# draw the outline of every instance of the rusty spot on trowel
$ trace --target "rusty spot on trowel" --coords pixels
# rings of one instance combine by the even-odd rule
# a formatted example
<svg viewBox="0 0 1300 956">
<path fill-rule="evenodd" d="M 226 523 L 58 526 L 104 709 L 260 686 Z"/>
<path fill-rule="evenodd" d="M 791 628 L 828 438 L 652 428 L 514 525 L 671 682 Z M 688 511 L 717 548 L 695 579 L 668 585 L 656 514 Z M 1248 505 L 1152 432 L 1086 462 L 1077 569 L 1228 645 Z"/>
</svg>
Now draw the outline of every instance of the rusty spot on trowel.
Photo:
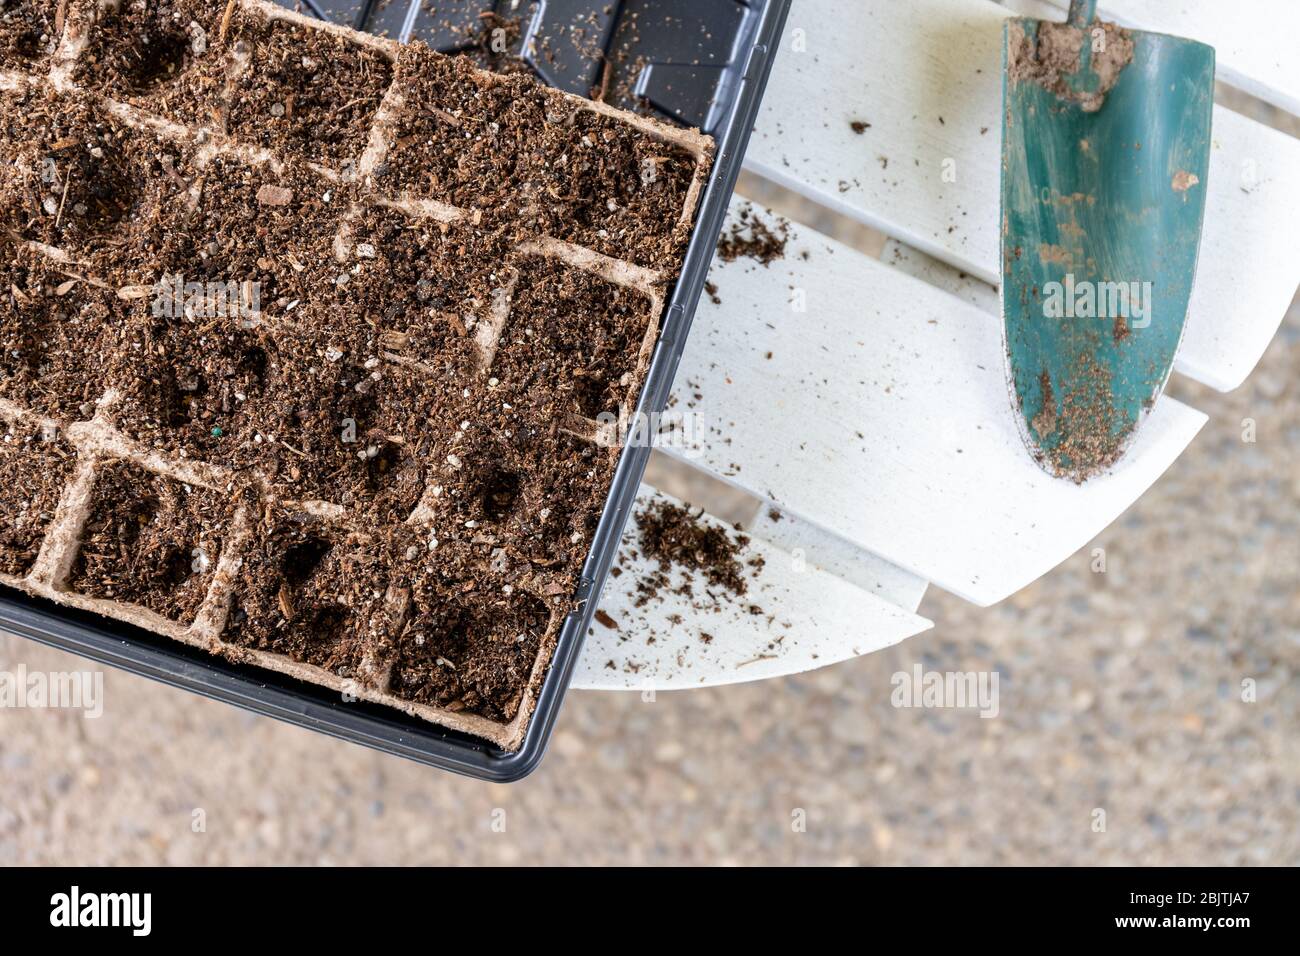
<svg viewBox="0 0 1300 956">
<path fill-rule="evenodd" d="M 1030 82 L 1041 86 L 1062 100 L 1075 103 L 1085 112 L 1095 112 L 1101 109 L 1107 95 L 1133 57 L 1134 47 L 1129 31 L 1107 22 L 1095 21 L 1088 32 L 1068 24 L 1040 20 L 1035 39 L 1027 35 L 1022 21 L 1014 20 L 1008 26 L 1007 70 L 1010 83 Z M 1072 82 L 1083 70 L 1081 53 L 1086 45 L 1090 52 L 1087 71 L 1096 77 L 1096 90 L 1077 90 Z"/>
<path fill-rule="evenodd" d="M 1172 189 L 1176 192 L 1185 192 L 1200 182 L 1199 177 L 1192 173 L 1182 170 L 1178 170 L 1174 175 L 1172 181 Z"/>
</svg>

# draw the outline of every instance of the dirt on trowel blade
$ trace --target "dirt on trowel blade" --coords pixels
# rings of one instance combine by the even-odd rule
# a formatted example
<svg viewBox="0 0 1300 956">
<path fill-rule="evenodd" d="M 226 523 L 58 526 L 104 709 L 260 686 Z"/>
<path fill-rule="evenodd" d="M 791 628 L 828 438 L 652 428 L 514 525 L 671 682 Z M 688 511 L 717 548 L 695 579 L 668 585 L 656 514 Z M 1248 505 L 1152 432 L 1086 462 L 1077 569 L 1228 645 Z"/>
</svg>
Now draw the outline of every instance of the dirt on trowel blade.
<svg viewBox="0 0 1300 956">
<path fill-rule="evenodd" d="M 1007 71 L 1012 83 L 1029 82 L 1036 83 L 1063 100 L 1077 103 L 1086 113 L 1099 110 L 1124 69 L 1132 61 L 1134 46 L 1128 31 L 1111 23 L 1096 21 L 1088 32 L 1091 36 L 1091 55 L 1085 68 L 1081 52 L 1085 44 L 1085 30 L 1066 24 L 1040 22 L 1035 37 L 1026 33 L 1022 22 L 1012 21 L 1009 25 L 1009 35 Z M 1097 76 L 1097 88 L 1093 90 L 1076 89 L 1077 80 L 1084 70 Z"/>
</svg>

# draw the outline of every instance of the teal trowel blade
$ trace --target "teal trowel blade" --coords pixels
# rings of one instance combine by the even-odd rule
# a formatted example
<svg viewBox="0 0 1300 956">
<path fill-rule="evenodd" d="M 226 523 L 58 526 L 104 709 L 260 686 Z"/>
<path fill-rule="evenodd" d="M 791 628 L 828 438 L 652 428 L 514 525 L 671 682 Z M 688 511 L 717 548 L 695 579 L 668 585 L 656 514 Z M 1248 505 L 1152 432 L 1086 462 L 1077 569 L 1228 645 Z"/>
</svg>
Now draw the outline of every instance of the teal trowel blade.
<svg viewBox="0 0 1300 956">
<path fill-rule="evenodd" d="M 1067 24 L 1019 18 L 1008 20 L 1004 29 L 1002 190 L 1002 306 L 1009 382 L 1023 436 L 1036 460 L 1054 474 L 1080 481 L 1112 467 L 1165 386 L 1181 338 L 1197 262 L 1208 176 L 1215 52 L 1204 44 L 1170 36 L 1123 29 L 1092 19 L 1092 3 L 1075 3 Z"/>
</svg>

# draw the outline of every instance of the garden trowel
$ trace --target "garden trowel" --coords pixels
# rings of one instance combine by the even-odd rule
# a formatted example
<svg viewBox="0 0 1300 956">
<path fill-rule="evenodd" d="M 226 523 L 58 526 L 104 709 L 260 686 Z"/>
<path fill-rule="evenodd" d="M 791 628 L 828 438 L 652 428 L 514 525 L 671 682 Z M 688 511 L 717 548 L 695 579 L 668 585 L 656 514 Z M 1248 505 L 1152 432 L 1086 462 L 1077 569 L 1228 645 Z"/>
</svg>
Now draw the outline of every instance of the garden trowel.
<svg viewBox="0 0 1300 956">
<path fill-rule="evenodd" d="M 1198 255 L 1208 171 L 1214 79 L 1214 49 L 1195 41 L 1123 28 L 1094 19 L 1095 0 L 1073 0 L 1066 24 L 1015 17 L 1004 28 L 1003 142 L 1001 180 L 1002 273 L 1001 292 L 1009 383 L 1021 432 L 1036 460 L 1051 473 L 1080 482 L 1113 466 L 1165 386 L 1181 338 Z"/>
</svg>

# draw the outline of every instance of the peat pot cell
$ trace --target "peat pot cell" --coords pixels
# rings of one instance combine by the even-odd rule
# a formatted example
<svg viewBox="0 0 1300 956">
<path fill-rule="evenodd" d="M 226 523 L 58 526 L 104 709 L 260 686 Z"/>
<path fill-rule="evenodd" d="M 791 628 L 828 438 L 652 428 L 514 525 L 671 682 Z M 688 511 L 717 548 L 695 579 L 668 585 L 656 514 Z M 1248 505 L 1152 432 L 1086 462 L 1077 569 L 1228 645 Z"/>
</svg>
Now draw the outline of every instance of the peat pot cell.
<svg viewBox="0 0 1300 956">
<path fill-rule="evenodd" d="M 340 168 L 356 160 L 365 148 L 379 105 L 392 79 L 392 65 L 385 55 L 321 30 L 279 20 L 254 22 L 252 17 L 241 35 L 248 44 L 253 62 L 241 75 L 230 104 L 230 132 L 238 139 Z"/>
<path fill-rule="evenodd" d="M 69 274 L 51 260 L 0 241 L 0 396 L 40 413 L 65 420 L 90 417 L 128 349 L 132 325 L 123 319 L 127 307 L 115 294 Z"/>
<path fill-rule="evenodd" d="M 413 608 L 405 627 L 395 640 L 389 686 L 392 693 L 402 699 L 473 713 L 502 723 L 511 720 L 517 713 L 548 630 L 549 614 L 541 600 L 522 592 L 502 593 L 499 587 L 490 593 L 470 582 L 449 579 L 432 572 L 417 577 L 412 590 Z"/>
<path fill-rule="evenodd" d="M 395 210 L 369 206 L 350 225 L 350 259 L 335 283 L 332 298 L 335 307 L 330 325 L 333 331 L 343 331 L 342 322 L 380 330 L 382 350 L 401 361 L 417 363 L 431 371 L 429 389 L 459 393 L 465 376 L 472 375 L 479 363 L 478 327 L 507 306 L 513 272 L 503 266 L 512 238 L 507 233 L 411 218 Z"/>
<path fill-rule="evenodd" d="M 536 231 L 595 250 L 611 257 L 675 271 L 690 237 L 690 217 L 681 221 L 697 162 L 683 149 L 655 139 L 621 121 L 587 110 L 552 91 L 544 91 L 550 103 L 547 124 L 529 152 L 521 153 L 514 180 L 526 219 Z"/>
<path fill-rule="evenodd" d="M 397 85 L 406 103 L 389 132 L 387 160 L 376 173 L 376 181 L 383 189 L 469 208 L 516 210 L 519 196 L 515 173 L 518 158 L 538 152 L 545 122 L 546 98 L 534 81 L 523 75 L 487 75 L 475 70 L 466 58 L 443 56 L 417 43 L 404 47 L 399 56 Z"/>
<path fill-rule="evenodd" d="M 168 248 L 165 265 L 169 272 L 179 273 L 186 282 L 229 283 L 240 289 L 248 282 L 256 292 L 253 309 L 282 317 L 330 285 L 341 270 L 332 250 L 348 200 L 343 188 L 329 184 L 301 163 L 288 163 L 278 170 L 270 163 L 251 165 L 219 155 L 205 168 L 197 208 Z"/>
<path fill-rule="evenodd" d="M 5 143 L 7 163 L 0 170 L 0 223 L 21 237 L 57 247 L 107 280 L 119 276 L 123 285 L 141 281 L 137 274 L 151 272 L 165 238 L 175 229 L 186 191 L 195 177 L 186 149 L 149 131 L 129 129 L 94 106 L 84 94 L 48 95 L 35 90 L 20 95 L 0 118 L 0 143 Z"/>
<path fill-rule="evenodd" d="M 119 0 L 99 7 L 86 47 L 79 60 L 75 80 L 84 86 L 182 124 L 205 124 L 214 121 L 227 71 L 227 51 L 234 38 L 229 36 L 225 45 L 218 42 L 219 27 L 226 5 L 218 0 Z"/>
<path fill-rule="evenodd" d="M 640 292 L 608 282 L 597 276 L 548 259 L 529 257 L 521 261 L 510 310 L 490 373 L 521 403 L 538 408 L 548 405 L 561 420 L 573 416 L 594 420 L 603 414 L 616 416 L 622 403 L 631 398 L 639 353 L 651 319 L 650 300 Z"/>
<path fill-rule="evenodd" d="M 387 570 L 380 550 L 367 538 L 319 518 L 268 504 L 245 551 L 223 640 L 228 643 L 283 655 L 300 662 L 315 665 L 347 677 L 355 675 L 373 629 L 375 635 L 383 631 L 383 591 Z"/>
<path fill-rule="evenodd" d="M 427 521 L 438 541 L 451 545 L 478 545 L 487 564 L 490 550 L 500 547 L 550 573 L 577 569 L 585 558 L 609 487 L 616 459 L 607 450 L 558 430 L 545 416 L 515 415 L 506 410 L 498 416 L 482 416 L 473 430 L 489 436 L 457 444 L 456 469 L 442 464 L 430 480 L 438 491 Z"/>
<path fill-rule="evenodd" d="M 31 73 L 45 73 L 49 58 L 57 46 L 59 37 L 55 28 L 57 0 L 4 0 L 0 5 L 0 69 Z"/>
<path fill-rule="evenodd" d="M 240 449 L 241 462 L 251 464 L 277 495 L 296 500 L 325 500 L 386 523 L 404 521 L 419 501 L 424 488 L 423 467 L 438 430 L 431 418 L 431 405 L 420 378 L 407 370 L 380 363 L 373 350 L 346 342 L 339 346 L 303 348 L 276 370 L 276 379 L 256 408 L 252 450 Z"/>
<path fill-rule="evenodd" d="M 276 386 L 282 368 L 275 341 L 261 328 L 247 328 L 239 318 L 217 314 L 193 315 L 193 307 L 182 315 L 163 310 L 137 317 L 128 361 L 120 363 L 112 382 L 122 397 L 115 413 L 120 430 L 144 446 L 168 454 L 229 467 L 249 460 L 253 455 L 255 433 L 264 418 L 263 405 Z"/>
<path fill-rule="evenodd" d="M 0 573 L 16 576 L 26 575 L 32 567 L 48 527 L 53 518 L 65 484 L 72 475 L 76 453 L 55 433 L 29 421 L 12 421 L 0 414 L 0 510 L 7 518 L 0 530 Z"/>
<path fill-rule="evenodd" d="M 239 320 L 219 317 L 141 320 L 149 332 L 139 335 L 138 360 L 124 366 L 113 381 L 123 396 L 116 416 L 119 429 L 148 448 L 258 476 L 278 495 L 297 500 L 326 500 L 385 520 L 402 521 L 415 508 L 423 491 L 422 460 L 433 432 L 428 424 L 427 400 L 414 373 L 380 364 L 375 350 L 349 344 L 347 348 L 324 347 L 301 335 L 262 326 L 246 329 Z"/>
<path fill-rule="evenodd" d="M 233 509 L 230 496 L 151 474 L 132 464 L 118 461 L 105 464 L 97 477 L 79 549 L 68 586 L 70 590 L 83 595 L 144 607 L 166 618 L 187 625 L 192 622 L 212 582 Z"/>
</svg>

